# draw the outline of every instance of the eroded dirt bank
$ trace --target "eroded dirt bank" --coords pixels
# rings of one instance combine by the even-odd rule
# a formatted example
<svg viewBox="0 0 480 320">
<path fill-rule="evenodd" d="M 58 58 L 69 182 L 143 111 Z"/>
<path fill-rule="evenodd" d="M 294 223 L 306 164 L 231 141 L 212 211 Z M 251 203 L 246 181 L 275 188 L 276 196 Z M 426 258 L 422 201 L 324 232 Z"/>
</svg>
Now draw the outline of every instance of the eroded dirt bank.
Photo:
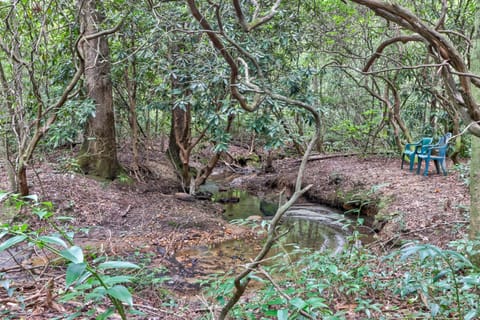
<svg viewBox="0 0 480 320">
<path fill-rule="evenodd" d="M 371 227 L 376 233 L 377 245 L 389 247 L 401 244 L 405 241 L 416 240 L 442 246 L 448 242 L 463 237 L 467 231 L 469 196 L 468 188 L 463 180 L 465 173 L 454 169 L 452 163 L 448 162 L 449 174 L 445 176 L 437 174 L 433 165 L 428 176 L 418 175 L 405 168 L 400 170 L 400 159 L 380 157 L 361 158 L 356 156 L 338 156 L 310 161 L 305 174 L 304 185 L 313 184 L 312 188 L 307 192 L 306 197 L 312 201 L 337 207 L 354 212 L 361 207 L 362 214 L 370 218 Z M 259 188 L 292 188 L 295 180 L 298 163 L 296 159 L 284 159 L 276 164 L 277 171 L 273 174 L 252 175 L 244 180 L 245 186 L 253 191 Z"/>
</svg>

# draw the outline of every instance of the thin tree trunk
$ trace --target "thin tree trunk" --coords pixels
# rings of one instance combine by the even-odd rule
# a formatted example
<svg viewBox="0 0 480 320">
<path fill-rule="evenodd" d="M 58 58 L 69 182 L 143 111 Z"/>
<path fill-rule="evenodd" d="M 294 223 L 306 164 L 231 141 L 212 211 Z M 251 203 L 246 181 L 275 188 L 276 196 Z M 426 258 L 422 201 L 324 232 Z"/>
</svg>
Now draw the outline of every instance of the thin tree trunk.
<svg viewBox="0 0 480 320">
<path fill-rule="evenodd" d="M 9 185 L 9 189 L 14 192 L 17 187 L 15 175 L 15 169 L 10 160 L 10 154 L 7 142 L 7 137 L 5 132 L 5 136 L 0 137 L 1 141 L 0 142 L 0 159 L 6 169 L 7 177 L 8 175 Z"/>
</svg>

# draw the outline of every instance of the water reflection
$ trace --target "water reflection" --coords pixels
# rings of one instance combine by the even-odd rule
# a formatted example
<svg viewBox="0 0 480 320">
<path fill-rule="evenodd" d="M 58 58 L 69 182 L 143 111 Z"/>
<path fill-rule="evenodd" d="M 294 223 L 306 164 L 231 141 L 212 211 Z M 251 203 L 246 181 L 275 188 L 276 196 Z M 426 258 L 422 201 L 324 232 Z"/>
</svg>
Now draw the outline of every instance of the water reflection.
<svg viewBox="0 0 480 320">
<path fill-rule="evenodd" d="M 280 238 L 277 244 L 269 253 L 269 258 L 285 252 L 285 257 L 293 258 L 290 254 L 295 248 L 309 248 L 321 251 L 328 251 L 334 254 L 342 251 L 346 241 L 347 232 L 344 227 L 346 223 L 345 217 L 341 212 L 325 206 L 307 203 L 292 206 L 285 214 L 279 232 L 286 233 L 284 237 Z M 207 273 L 211 273 L 228 270 L 244 264 L 254 258 L 261 248 L 262 240 L 243 240 L 233 240 L 207 246 L 201 246 L 187 249 L 177 254 L 177 260 L 182 261 L 195 260 L 199 268 Z M 212 199 L 224 205 L 224 216 L 225 220 L 245 219 L 251 216 L 260 216 L 265 219 L 274 214 L 277 208 L 275 201 L 267 201 L 254 196 L 243 190 L 232 190 L 228 191 L 215 193 Z"/>
</svg>

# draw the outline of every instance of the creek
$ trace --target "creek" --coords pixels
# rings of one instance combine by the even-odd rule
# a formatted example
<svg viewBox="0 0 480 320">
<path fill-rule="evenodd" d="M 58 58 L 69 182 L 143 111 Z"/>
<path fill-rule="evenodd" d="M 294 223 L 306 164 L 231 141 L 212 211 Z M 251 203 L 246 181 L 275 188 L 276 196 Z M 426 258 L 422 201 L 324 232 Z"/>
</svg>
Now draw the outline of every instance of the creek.
<svg viewBox="0 0 480 320">
<path fill-rule="evenodd" d="M 338 210 L 317 204 L 302 201 L 290 208 L 283 217 L 280 232 L 287 232 L 269 254 L 270 257 L 282 252 L 288 253 L 297 248 L 309 248 L 320 251 L 330 251 L 333 255 L 342 251 L 349 233 L 347 225 L 352 221 L 347 218 Z M 222 272 L 249 261 L 258 253 L 262 245 L 262 240 L 256 239 L 242 240 L 232 240 L 216 244 L 193 247 L 179 252 L 176 257 L 180 260 L 186 260 L 195 261 L 196 266 L 206 274 Z M 224 207 L 223 218 L 232 222 L 241 219 L 268 220 L 275 214 L 277 207 L 272 196 L 262 199 L 243 190 L 236 189 L 220 192 L 213 183 L 205 187 L 214 194 L 212 200 L 222 203 Z"/>
</svg>

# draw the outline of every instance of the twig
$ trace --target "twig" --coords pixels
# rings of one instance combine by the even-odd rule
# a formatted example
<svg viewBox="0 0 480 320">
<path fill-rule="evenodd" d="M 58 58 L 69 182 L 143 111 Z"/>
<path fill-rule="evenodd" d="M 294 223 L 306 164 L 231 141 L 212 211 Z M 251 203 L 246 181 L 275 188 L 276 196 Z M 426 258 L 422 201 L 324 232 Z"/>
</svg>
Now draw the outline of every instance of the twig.
<svg viewBox="0 0 480 320">
<path fill-rule="evenodd" d="M 208 311 L 210 314 L 212 319 L 215 319 L 214 307 L 208 303 L 206 299 L 202 296 L 197 296 L 202 302 L 203 303 L 205 304 L 207 308 L 203 309 L 196 309 L 195 312 L 204 312 Z"/>
</svg>

